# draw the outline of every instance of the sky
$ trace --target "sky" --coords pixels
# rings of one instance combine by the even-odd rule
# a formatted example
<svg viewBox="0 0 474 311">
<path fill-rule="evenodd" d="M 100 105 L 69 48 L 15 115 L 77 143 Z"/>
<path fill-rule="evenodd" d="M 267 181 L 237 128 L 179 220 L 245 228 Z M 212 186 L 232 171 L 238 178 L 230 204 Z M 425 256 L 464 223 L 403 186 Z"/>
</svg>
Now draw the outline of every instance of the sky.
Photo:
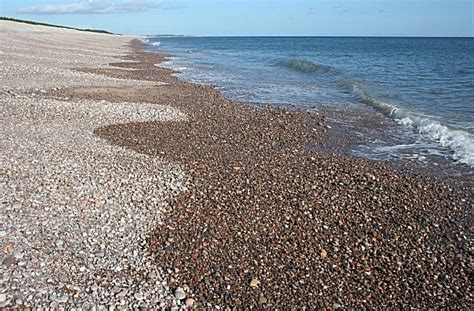
<svg viewBox="0 0 474 311">
<path fill-rule="evenodd" d="M 170 0 L 166 1 L 144 0 L 0 0 L 0 15 L 10 17 L 84 28 L 104 29 L 117 33 L 133 35 L 174 34 L 205 36 L 256 36 L 260 35 L 319 36 L 441 36 L 445 37 L 474 36 L 474 0 L 272 0 Z"/>
</svg>

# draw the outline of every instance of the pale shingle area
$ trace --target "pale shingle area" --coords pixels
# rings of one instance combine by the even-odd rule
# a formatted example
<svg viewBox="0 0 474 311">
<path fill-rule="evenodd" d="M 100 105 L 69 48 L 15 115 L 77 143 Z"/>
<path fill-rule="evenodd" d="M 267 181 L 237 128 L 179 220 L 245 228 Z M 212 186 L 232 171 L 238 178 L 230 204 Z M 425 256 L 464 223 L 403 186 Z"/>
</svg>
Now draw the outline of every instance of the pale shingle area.
<svg viewBox="0 0 474 311">
<path fill-rule="evenodd" d="M 128 85 L 143 84 L 148 82 L 119 79 L 82 72 L 74 70 L 82 67 L 105 68 L 109 63 L 117 62 L 117 58 L 126 54 L 128 50 L 127 46 L 131 38 L 122 36 L 82 32 L 74 30 L 24 24 L 7 21 L 0 21 L 0 39 L 2 43 L 0 47 L 0 63 L 1 67 L 0 76 L 3 90 L 26 91 L 34 89 L 45 89 L 68 86 L 101 85 L 108 85 L 123 84 Z"/>
<path fill-rule="evenodd" d="M 71 70 L 82 66 L 93 67 L 107 66 L 107 62 L 117 62 L 116 56 L 128 52 L 124 46 L 130 38 L 87 33 L 0 21 L 2 91 L 0 95 L 0 188 L 2 200 L 0 216 L 0 308 L 28 307 L 59 308 L 83 308 L 121 306 L 132 308 L 143 306 L 173 306 L 177 303 L 152 255 L 145 250 L 147 233 L 161 223 L 161 210 L 166 207 L 172 195 L 186 189 L 185 175 L 179 167 L 156 158 L 144 155 L 109 144 L 94 134 L 95 128 L 118 123 L 158 121 L 163 122 L 186 120 L 186 116 L 176 108 L 148 103 L 141 103 L 76 100 L 62 101 L 51 98 L 45 94 L 48 88 L 57 86 L 141 84 L 147 82 L 115 79 Z"/>
</svg>

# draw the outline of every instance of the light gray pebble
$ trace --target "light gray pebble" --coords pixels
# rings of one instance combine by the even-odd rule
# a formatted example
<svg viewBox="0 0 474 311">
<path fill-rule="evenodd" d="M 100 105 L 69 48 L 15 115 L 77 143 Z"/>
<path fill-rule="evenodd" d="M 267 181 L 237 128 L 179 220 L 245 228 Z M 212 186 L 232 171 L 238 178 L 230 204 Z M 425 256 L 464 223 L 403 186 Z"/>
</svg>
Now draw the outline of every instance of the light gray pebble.
<svg viewBox="0 0 474 311">
<path fill-rule="evenodd" d="M 175 291 L 175 296 L 178 300 L 182 300 L 186 298 L 186 295 L 184 291 L 181 287 L 178 287 Z"/>
<path fill-rule="evenodd" d="M 121 298 L 126 296 L 128 292 L 128 289 L 123 289 L 118 293 L 116 295 L 117 298 Z"/>
</svg>

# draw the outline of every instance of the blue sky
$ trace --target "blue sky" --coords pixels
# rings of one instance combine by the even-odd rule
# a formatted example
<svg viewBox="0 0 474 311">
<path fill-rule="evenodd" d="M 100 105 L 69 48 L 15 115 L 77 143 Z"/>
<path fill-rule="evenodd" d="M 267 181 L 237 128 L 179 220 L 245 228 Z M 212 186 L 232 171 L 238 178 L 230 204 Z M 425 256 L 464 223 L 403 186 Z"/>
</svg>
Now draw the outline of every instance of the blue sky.
<svg viewBox="0 0 474 311">
<path fill-rule="evenodd" d="M 395 36 L 474 36 L 474 0 L 272 0 L 174 0 L 165 1 L 143 0 L 0 0 L 0 15 L 85 28 L 99 28 L 125 34 L 160 34 L 215 35 L 306 35 Z"/>
</svg>

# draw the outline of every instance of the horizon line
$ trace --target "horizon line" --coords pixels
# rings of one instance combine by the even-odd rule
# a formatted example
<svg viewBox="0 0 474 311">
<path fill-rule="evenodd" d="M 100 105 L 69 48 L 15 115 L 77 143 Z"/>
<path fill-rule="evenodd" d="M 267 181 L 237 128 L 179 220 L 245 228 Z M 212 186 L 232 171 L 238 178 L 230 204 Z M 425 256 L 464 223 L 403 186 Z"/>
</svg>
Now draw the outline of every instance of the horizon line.
<svg viewBox="0 0 474 311">
<path fill-rule="evenodd" d="M 202 37 L 263 37 L 298 37 L 302 38 L 315 37 L 331 37 L 360 38 L 371 38 L 375 37 L 386 38 L 467 38 L 472 39 L 474 36 L 430 36 L 408 35 L 194 35 L 172 34 L 141 34 L 135 35 L 131 34 L 129 36 L 159 37 Z"/>
</svg>

